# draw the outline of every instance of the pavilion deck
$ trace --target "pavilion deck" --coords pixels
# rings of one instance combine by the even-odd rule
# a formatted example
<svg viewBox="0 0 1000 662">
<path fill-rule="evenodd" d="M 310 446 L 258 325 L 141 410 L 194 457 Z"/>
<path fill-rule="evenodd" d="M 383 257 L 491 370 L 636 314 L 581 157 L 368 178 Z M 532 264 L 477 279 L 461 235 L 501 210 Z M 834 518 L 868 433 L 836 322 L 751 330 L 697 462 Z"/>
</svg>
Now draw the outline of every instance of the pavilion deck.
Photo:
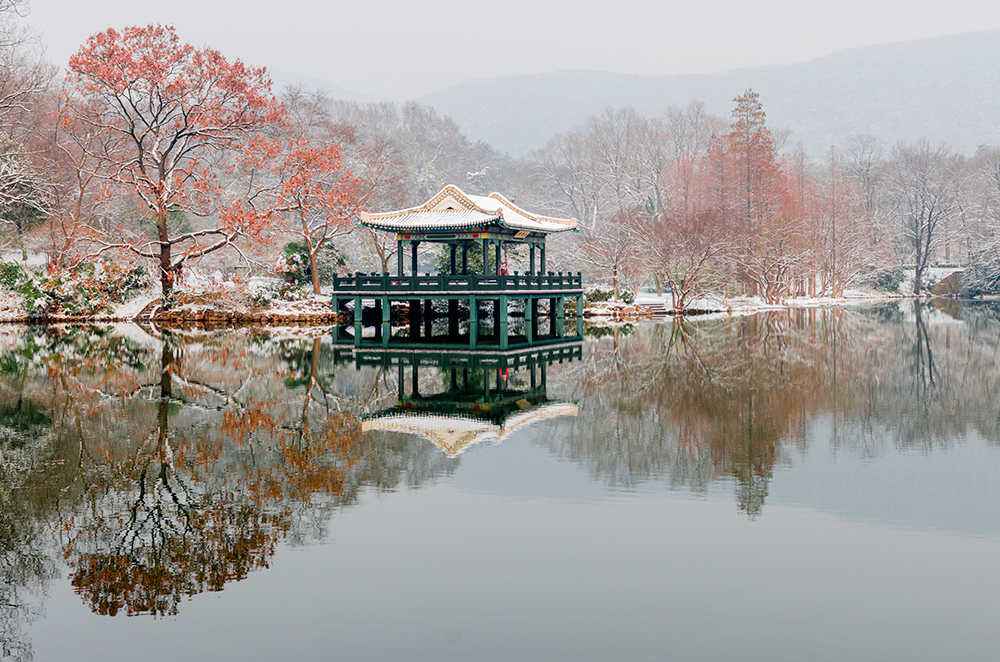
<svg viewBox="0 0 1000 662">
<path fill-rule="evenodd" d="M 528 295 L 575 295 L 582 292 L 582 278 L 580 273 L 568 274 L 550 272 L 546 275 L 510 274 L 489 275 L 475 274 L 453 275 L 445 274 L 414 276 L 356 274 L 345 276 L 335 276 L 333 282 L 334 297 L 340 298 L 365 297 L 391 295 L 395 298 L 406 298 L 411 295 L 415 298 L 447 298 L 451 295 L 457 296 L 505 294 L 509 296 Z"/>
</svg>

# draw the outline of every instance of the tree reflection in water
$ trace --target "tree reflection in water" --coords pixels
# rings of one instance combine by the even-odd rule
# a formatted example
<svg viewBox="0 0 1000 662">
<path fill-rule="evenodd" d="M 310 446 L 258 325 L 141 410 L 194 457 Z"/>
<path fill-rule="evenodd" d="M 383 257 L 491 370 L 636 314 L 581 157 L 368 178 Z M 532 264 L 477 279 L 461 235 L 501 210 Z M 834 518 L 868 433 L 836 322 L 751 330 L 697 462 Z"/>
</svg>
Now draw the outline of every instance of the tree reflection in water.
<svg viewBox="0 0 1000 662">
<path fill-rule="evenodd" d="M 605 336 L 589 345 L 589 355 L 571 378 L 579 380 L 582 403 L 573 434 L 542 441 L 554 454 L 586 465 L 593 476 L 625 490 L 647 480 L 666 480 L 670 485 L 704 492 L 713 481 L 726 476 L 734 480 L 738 507 L 752 518 L 761 513 L 775 467 L 788 462 L 793 451 L 805 449 L 810 440 L 825 435 L 835 451 L 878 457 L 888 444 L 902 450 L 927 450 L 951 445 L 971 428 L 995 443 L 999 440 L 996 397 L 1000 383 L 996 349 L 1000 335 L 1000 307 L 990 303 L 965 305 L 956 321 L 953 300 L 947 314 L 917 301 L 879 308 L 786 310 L 715 321 L 678 320 L 658 325 L 645 325 L 629 337 Z"/>
<path fill-rule="evenodd" d="M 360 434 L 359 418 L 397 404 L 396 370 L 335 364 L 332 345 L 319 338 L 278 340 L 251 330 L 173 333 L 122 329 L 57 328 L 4 331 L 0 366 L 0 488 L 5 506 L 0 516 L 0 636 L 6 655 L 31 656 L 22 629 L 38 610 L 36 597 L 64 561 L 76 591 L 97 614 L 174 614 L 184 597 L 219 589 L 268 564 L 279 545 L 324 537 L 334 512 L 356 502 L 363 487 L 385 490 L 427 483 L 452 472 L 459 462 L 418 437 L 384 433 Z M 548 392 L 554 399 L 579 401 L 578 416 L 558 425 L 569 433 L 537 435 L 533 442 L 585 468 L 593 478 L 626 490 L 651 480 L 702 493 L 719 479 L 733 481 L 738 508 L 752 518 L 762 513 L 774 471 L 810 445 L 827 440 L 832 451 L 876 458 L 891 448 L 920 452 L 947 448 L 973 429 L 993 443 L 1000 443 L 998 347 L 1000 343 L 1000 306 L 991 303 L 939 308 L 908 302 L 885 307 L 771 312 L 744 318 L 647 324 L 586 339 L 583 361 L 549 367 Z M 448 384 L 448 374 L 427 377 Z"/>
</svg>

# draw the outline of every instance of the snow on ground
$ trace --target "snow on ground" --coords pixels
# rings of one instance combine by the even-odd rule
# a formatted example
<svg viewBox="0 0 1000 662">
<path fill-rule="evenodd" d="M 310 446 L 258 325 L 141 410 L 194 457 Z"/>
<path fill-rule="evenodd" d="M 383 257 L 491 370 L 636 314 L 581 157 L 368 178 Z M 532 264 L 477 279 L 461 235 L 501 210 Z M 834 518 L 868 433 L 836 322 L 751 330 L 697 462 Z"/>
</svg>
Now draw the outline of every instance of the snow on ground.
<svg viewBox="0 0 1000 662">
<path fill-rule="evenodd" d="M 820 307 L 841 305 L 898 298 L 899 295 L 889 295 L 868 290 L 848 290 L 843 297 L 801 297 L 789 298 L 781 303 L 771 304 L 759 297 L 726 297 L 720 294 L 708 294 L 691 300 L 688 306 L 690 310 L 706 311 L 711 314 L 722 315 L 747 315 L 762 311 L 792 308 Z M 672 303 L 669 295 L 659 296 L 648 293 L 639 293 L 636 297 L 636 303 L 646 306 L 662 304 L 667 310 L 671 309 Z"/>
<path fill-rule="evenodd" d="M 927 289 L 956 272 L 964 271 L 964 268 L 952 267 L 929 267 L 925 272 L 923 279 L 923 287 Z M 899 287 L 900 292 L 910 294 L 913 290 L 913 284 L 915 277 L 915 269 L 906 269 L 904 272 L 904 278 Z"/>
<path fill-rule="evenodd" d="M 0 321 L 4 320 L 21 319 L 24 315 L 19 296 L 14 292 L 0 288 Z"/>
</svg>

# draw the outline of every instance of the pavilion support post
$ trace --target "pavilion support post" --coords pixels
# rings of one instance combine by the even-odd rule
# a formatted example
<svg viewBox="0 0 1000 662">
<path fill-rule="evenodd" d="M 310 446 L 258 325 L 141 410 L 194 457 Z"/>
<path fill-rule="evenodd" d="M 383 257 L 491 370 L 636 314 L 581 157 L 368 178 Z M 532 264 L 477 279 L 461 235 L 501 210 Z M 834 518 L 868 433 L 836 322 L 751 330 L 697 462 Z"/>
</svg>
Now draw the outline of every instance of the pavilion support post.
<svg viewBox="0 0 1000 662">
<path fill-rule="evenodd" d="M 419 396 L 419 380 L 418 367 L 415 362 L 411 367 L 411 397 L 415 398 Z"/>
<path fill-rule="evenodd" d="M 454 298 L 448 298 L 448 329 L 449 341 L 453 342 L 457 342 L 459 331 L 459 321 L 458 317 L 459 313 L 459 300 Z"/>
<path fill-rule="evenodd" d="M 490 370 L 486 368 L 483 372 L 484 376 L 484 402 L 488 404 L 490 400 Z"/>
<path fill-rule="evenodd" d="M 557 298 L 553 297 L 549 299 L 549 328 L 550 336 L 556 336 L 557 320 Z"/>
<path fill-rule="evenodd" d="M 340 306 L 340 299 L 335 293 L 332 298 L 332 306 L 334 314 L 337 316 L 332 331 L 332 342 L 337 343 L 340 339 L 340 325 L 342 321 Z"/>
<path fill-rule="evenodd" d="M 355 297 L 354 314 L 354 343 L 355 347 L 360 347 L 363 333 L 363 303 L 360 297 Z"/>
<path fill-rule="evenodd" d="M 529 275 L 535 275 L 535 263 L 536 265 L 535 256 L 535 246 L 533 243 L 529 245 Z"/>
<path fill-rule="evenodd" d="M 584 306 L 584 298 L 582 294 L 577 295 L 576 308 L 576 335 L 582 338 L 583 334 L 584 318 L 583 314 Z"/>
<path fill-rule="evenodd" d="M 383 312 L 383 303 L 384 297 L 381 297 L 375 300 L 375 316 L 378 321 L 375 327 L 375 338 L 378 342 L 383 340 L 383 327 L 382 322 Z"/>
<path fill-rule="evenodd" d="M 418 275 L 418 249 L 419 241 L 411 241 L 411 266 L 412 276 L 415 277 Z"/>
<path fill-rule="evenodd" d="M 508 297 L 502 294 L 497 302 L 497 311 L 498 323 L 497 327 L 499 336 L 499 346 L 501 350 L 506 350 L 509 344 L 508 329 L 509 329 L 508 314 Z"/>
<path fill-rule="evenodd" d="M 497 241 L 495 245 L 495 270 L 499 275 L 502 265 L 502 241 Z"/>
<path fill-rule="evenodd" d="M 409 336 L 410 340 L 415 340 L 420 338 L 420 321 L 421 317 L 420 312 L 420 301 L 414 299 L 409 301 Z"/>
<path fill-rule="evenodd" d="M 533 398 L 535 396 L 536 386 L 536 367 L 533 362 L 529 364 L 530 378 L 530 392 Z"/>
<path fill-rule="evenodd" d="M 565 333 L 564 329 L 565 315 L 565 297 L 559 297 L 555 298 L 556 304 L 556 331 L 555 329 L 556 336 L 562 338 Z"/>
<path fill-rule="evenodd" d="M 530 296 L 525 299 L 525 333 L 526 339 L 529 344 L 533 343 L 534 337 L 533 329 L 535 313 L 534 308 L 534 299 Z"/>
<path fill-rule="evenodd" d="M 538 337 L 538 299 L 533 297 L 529 301 L 531 322 L 530 328 L 532 341 Z"/>
<path fill-rule="evenodd" d="M 430 339 L 432 336 L 433 308 L 431 299 L 427 299 L 425 302 L 424 315 L 424 335 L 425 339 Z"/>
<path fill-rule="evenodd" d="M 400 238 L 397 242 L 397 276 L 401 279 L 404 275 L 403 241 Z"/>
<path fill-rule="evenodd" d="M 478 336 L 478 299 L 475 295 L 469 297 L 469 313 L 470 317 L 469 326 L 469 342 L 471 348 L 477 346 Z"/>
<path fill-rule="evenodd" d="M 544 395 L 546 388 L 547 382 L 546 365 L 543 360 L 540 364 L 540 386 Z"/>
<path fill-rule="evenodd" d="M 382 314 L 381 319 L 381 337 L 383 346 L 388 347 L 391 336 L 391 305 L 388 296 L 383 295 L 381 299 L 381 310 Z"/>
<path fill-rule="evenodd" d="M 468 257 L 469 243 L 464 241 L 462 248 L 462 275 L 468 275 Z"/>
<path fill-rule="evenodd" d="M 404 389 L 404 367 L 401 362 L 397 367 L 397 375 L 398 405 L 402 407 L 405 392 Z"/>
<path fill-rule="evenodd" d="M 546 275 L 546 253 L 544 244 L 540 248 L 540 268 L 539 275 Z"/>
<path fill-rule="evenodd" d="M 450 275 L 456 275 L 456 251 L 457 247 L 454 243 L 450 243 Z"/>
<path fill-rule="evenodd" d="M 483 246 L 483 275 L 486 276 L 490 274 L 489 263 L 489 249 L 490 241 L 484 238 L 482 242 Z"/>
</svg>

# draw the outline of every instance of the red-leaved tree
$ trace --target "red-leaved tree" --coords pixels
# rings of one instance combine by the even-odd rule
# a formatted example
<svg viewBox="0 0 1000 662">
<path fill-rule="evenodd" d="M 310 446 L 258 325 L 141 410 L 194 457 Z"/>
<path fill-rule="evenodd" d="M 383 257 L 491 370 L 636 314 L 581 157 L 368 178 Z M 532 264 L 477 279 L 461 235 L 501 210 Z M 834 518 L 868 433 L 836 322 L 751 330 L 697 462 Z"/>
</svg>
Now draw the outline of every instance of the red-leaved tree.
<svg viewBox="0 0 1000 662">
<path fill-rule="evenodd" d="M 107 182 L 110 192 L 137 195 L 155 227 L 155 238 L 125 231 L 114 237 L 94 232 L 92 238 L 102 251 L 116 248 L 157 261 L 163 295 L 168 295 L 184 262 L 228 246 L 243 238 L 261 240 L 269 218 L 267 210 L 258 210 L 249 201 L 250 186 L 239 180 L 233 166 L 258 132 L 280 119 L 282 109 L 273 96 L 265 69 L 248 67 L 239 61 L 230 62 L 217 51 L 181 43 L 173 27 L 152 26 L 108 30 L 91 37 L 70 60 L 64 102 L 66 131 L 97 129 L 105 138 L 95 143 L 79 141 L 94 159 L 97 174 Z M 171 228 L 168 219 L 175 211 L 205 219 L 196 227 Z"/>
<path fill-rule="evenodd" d="M 351 231 L 354 226 L 353 220 L 359 209 L 359 194 L 362 184 L 343 164 L 340 147 L 328 143 L 312 144 L 304 137 L 286 144 L 277 160 L 278 182 L 272 193 L 275 199 L 274 212 L 285 214 L 288 221 L 282 231 L 300 238 L 308 254 L 314 294 L 321 294 L 317 255 L 326 242 Z"/>
</svg>

